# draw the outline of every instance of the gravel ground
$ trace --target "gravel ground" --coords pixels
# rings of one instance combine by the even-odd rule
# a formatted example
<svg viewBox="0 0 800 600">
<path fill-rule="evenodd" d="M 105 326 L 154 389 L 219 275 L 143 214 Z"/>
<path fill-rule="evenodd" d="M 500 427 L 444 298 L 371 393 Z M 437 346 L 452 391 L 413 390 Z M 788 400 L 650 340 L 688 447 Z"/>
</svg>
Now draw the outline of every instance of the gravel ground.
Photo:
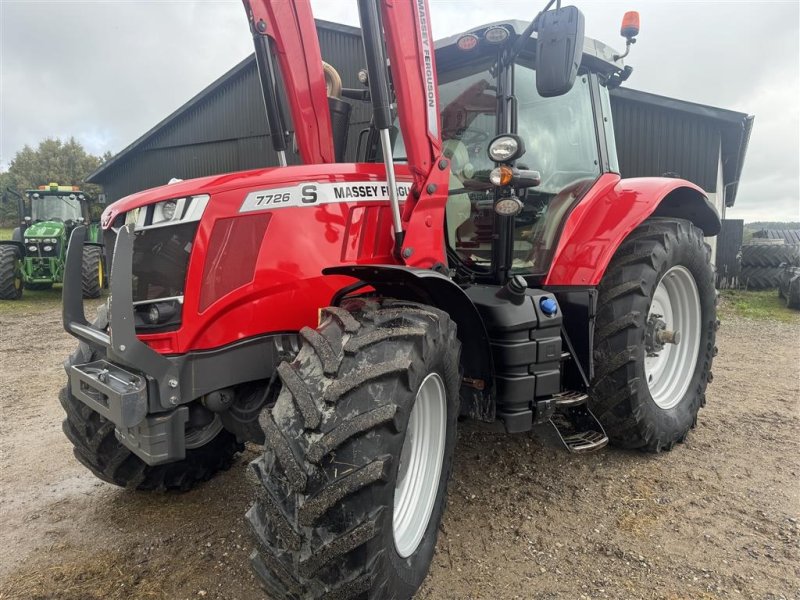
<svg viewBox="0 0 800 600">
<path fill-rule="evenodd" d="M 611 449 L 587 456 L 571 456 L 528 435 L 509 436 L 488 432 L 470 422 L 462 425 L 448 505 L 430 575 L 418 595 L 418 599 L 715 598 L 800 599 L 800 334 L 800 321 L 746 320 L 725 312 L 708 404 L 686 443 L 659 457 Z M 255 489 L 245 467 L 259 449 L 250 446 L 231 469 L 187 494 L 148 494 L 121 490 L 98 481 L 75 461 L 61 429 L 62 412 L 55 396 L 64 379 L 61 363 L 75 344 L 62 330 L 57 300 L 0 308 L 0 390 L 0 600 L 189 599 L 264 599 L 246 563 L 251 544 L 242 516 Z"/>
</svg>

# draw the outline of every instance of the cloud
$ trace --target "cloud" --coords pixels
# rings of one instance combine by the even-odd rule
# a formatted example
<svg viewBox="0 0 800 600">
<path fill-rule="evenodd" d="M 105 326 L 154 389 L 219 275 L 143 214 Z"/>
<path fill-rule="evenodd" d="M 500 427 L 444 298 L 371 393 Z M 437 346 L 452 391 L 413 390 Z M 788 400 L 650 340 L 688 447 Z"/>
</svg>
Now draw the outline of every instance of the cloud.
<svg viewBox="0 0 800 600">
<path fill-rule="evenodd" d="M 252 52 L 252 42 L 240 1 L 217 1 L 33 0 L 0 0 L 0 168 L 6 167 L 18 150 L 47 136 L 76 137 L 91 153 L 118 152 Z M 642 30 L 627 62 L 636 68 L 628 85 L 637 89 L 754 114 L 756 119 L 736 205 L 728 216 L 750 219 L 800 219 L 800 163 L 800 97 L 798 24 L 800 5 L 796 2 L 576 2 L 586 15 L 586 34 L 622 48 L 618 25 L 623 11 L 635 9 L 641 12 Z M 490 21 L 513 18 L 530 19 L 542 1 L 510 0 L 488 3 L 484 0 L 430 0 L 435 37 L 444 37 Z M 312 0 L 316 17 L 357 26 L 355 1 Z"/>
</svg>

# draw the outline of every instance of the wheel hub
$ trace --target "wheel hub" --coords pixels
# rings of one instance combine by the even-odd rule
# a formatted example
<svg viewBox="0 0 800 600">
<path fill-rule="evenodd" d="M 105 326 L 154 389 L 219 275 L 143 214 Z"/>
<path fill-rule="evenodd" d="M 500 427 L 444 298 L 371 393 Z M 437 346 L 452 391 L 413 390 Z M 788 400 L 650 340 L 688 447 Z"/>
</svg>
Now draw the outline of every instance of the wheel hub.
<svg viewBox="0 0 800 600">
<path fill-rule="evenodd" d="M 663 316 L 659 314 L 651 313 L 648 318 L 645 336 L 645 347 L 648 357 L 657 357 L 659 352 L 663 349 L 665 344 L 674 344 L 676 345 L 680 343 L 680 331 L 667 329 Z"/>
</svg>

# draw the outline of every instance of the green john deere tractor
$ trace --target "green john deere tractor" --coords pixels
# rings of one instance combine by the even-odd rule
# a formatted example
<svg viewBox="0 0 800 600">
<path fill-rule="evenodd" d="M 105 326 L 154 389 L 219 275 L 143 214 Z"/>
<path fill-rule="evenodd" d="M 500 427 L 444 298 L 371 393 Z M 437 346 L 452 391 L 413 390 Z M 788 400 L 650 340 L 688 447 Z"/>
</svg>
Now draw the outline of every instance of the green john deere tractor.
<svg viewBox="0 0 800 600">
<path fill-rule="evenodd" d="M 83 296 L 87 298 L 98 298 L 105 283 L 105 270 L 101 232 L 98 222 L 92 222 L 90 211 L 91 198 L 75 186 L 62 186 L 53 183 L 25 192 L 29 201 L 30 211 L 26 214 L 24 197 L 9 188 L 2 199 L 7 202 L 10 195 L 16 196 L 21 225 L 14 229 L 11 240 L 0 241 L 0 299 L 13 300 L 21 298 L 24 288 L 35 290 L 49 289 L 56 283 L 63 282 L 67 243 L 73 228 L 79 225 L 86 225 L 86 238 L 83 252 L 82 279 Z"/>
</svg>

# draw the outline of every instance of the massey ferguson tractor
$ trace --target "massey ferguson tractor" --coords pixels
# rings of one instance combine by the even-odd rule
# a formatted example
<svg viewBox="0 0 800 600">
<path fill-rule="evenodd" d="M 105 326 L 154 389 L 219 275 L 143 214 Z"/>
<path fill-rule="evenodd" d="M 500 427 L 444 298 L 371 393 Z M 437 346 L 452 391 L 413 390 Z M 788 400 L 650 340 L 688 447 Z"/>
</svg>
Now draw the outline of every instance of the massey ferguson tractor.
<svg viewBox="0 0 800 600">
<path fill-rule="evenodd" d="M 30 205 L 30 214 L 26 214 L 24 198 L 9 188 L 8 194 L 16 196 L 20 225 L 12 231 L 12 240 L 0 240 L 0 300 L 16 300 L 22 297 L 24 287 L 33 290 L 45 290 L 63 281 L 68 238 L 75 227 L 83 225 L 85 239 L 82 254 L 82 264 L 79 276 L 83 296 L 87 298 L 98 298 L 104 286 L 104 266 L 103 247 L 99 223 L 91 221 L 91 197 L 76 186 L 59 186 L 56 182 L 25 191 Z M 3 196 L 4 201 L 9 200 L 8 195 Z"/>
<path fill-rule="evenodd" d="M 580 10 L 551 2 L 529 23 L 501 21 L 434 43 L 427 0 L 357 0 L 367 67 L 358 76 L 364 88 L 344 89 L 334 67 L 323 65 L 309 0 L 244 0 L 255 46 L 266 111 L 279 166 L 184 181 L 126 196 L 105 210 L 101 225 L 115 246 L 109 300 L 92 324 L 85 320 L 78 281 L 85 232 L 76 228 L 69 246 L 63 310 L 65 328 L 81 342 L 66 364 L 68 383 L 59 397 L 67 415 L 63 426 L 79 461 L 108 483 L 144 490 L 186 490 L 229 466 L 246 441 L 264 444 L 263 454 L 251 465 L 260 490 L 246 517 L 256 540 L 251 562 L 270 598 L 411 598 L 428 572 L 444 507 L 459 419 L 475 419 L 514 435 L 550 428 L 574 454 L 613 444 L 653 452 L 671 450 L 695 426 L 715 357 L 716 299 L 706 237 L 718 234 L 720 219 L 700 188 L 676 178 L 620 179 L 608 93 L 631 74 L 616 51 L 585 36 Z M 342 162 L 350 108 L 356 102 L 371 102 L 372 124 L 362 135 L 357 163 Z M 638 30 L 638 17 L 629 14 L 622 28 L 630 46 Z M 294 147 L 302 164 L 286 166 Z"/>
</svg>

